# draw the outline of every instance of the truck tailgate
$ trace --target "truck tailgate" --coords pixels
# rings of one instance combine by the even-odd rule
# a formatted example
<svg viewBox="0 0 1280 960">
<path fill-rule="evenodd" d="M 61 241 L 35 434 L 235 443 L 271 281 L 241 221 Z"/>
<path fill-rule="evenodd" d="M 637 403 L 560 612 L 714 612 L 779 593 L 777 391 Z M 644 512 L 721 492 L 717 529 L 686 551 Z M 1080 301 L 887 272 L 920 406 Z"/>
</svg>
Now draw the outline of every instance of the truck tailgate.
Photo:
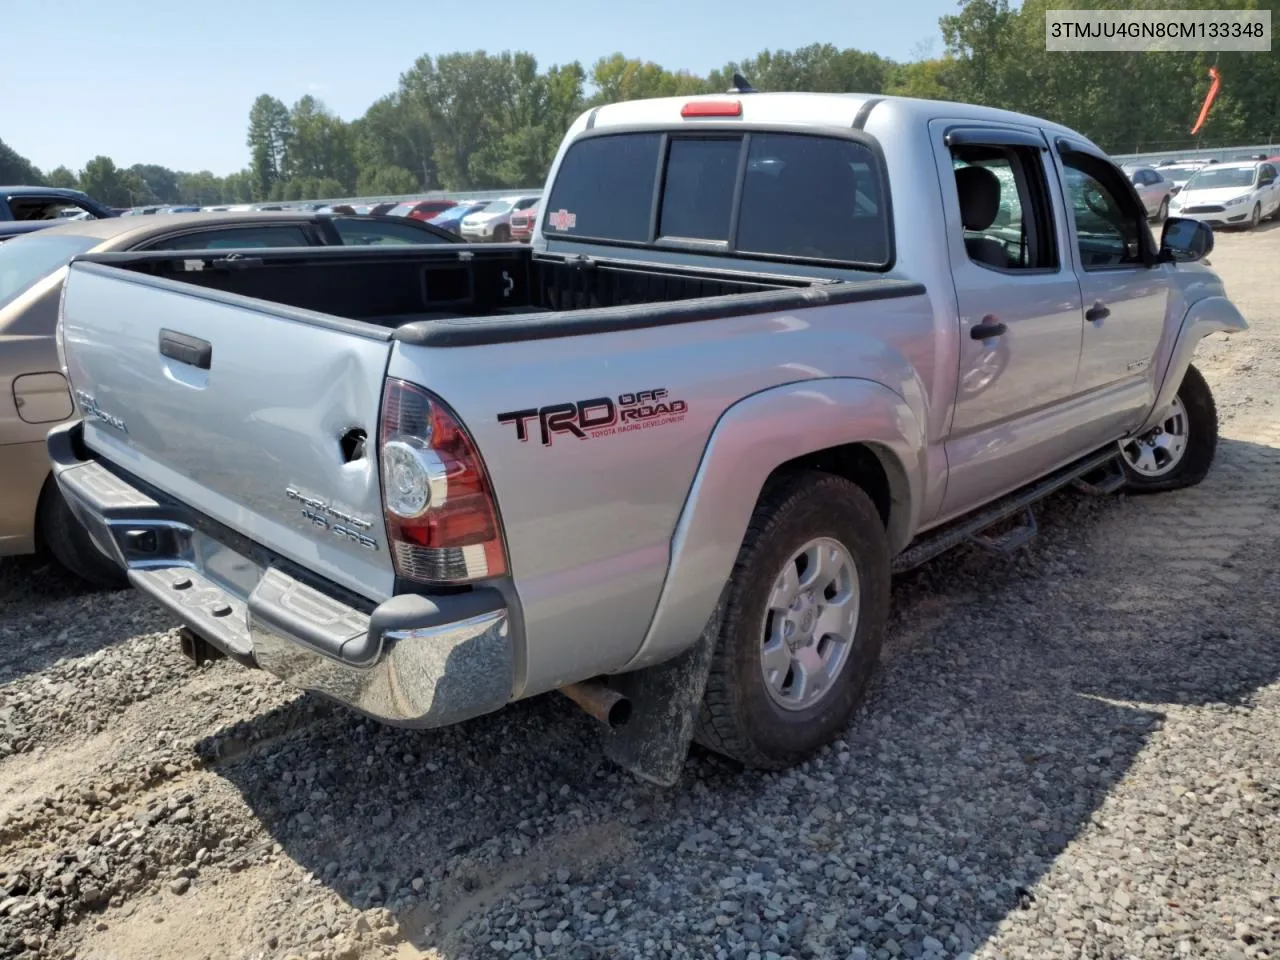
<svg viewBox="0 0 1280 960">
<path fill-rule="evenodd" d="M 376 331 L 289 318 L 286 310 L 265 312 L 227 302 L 193 287 L 138 276 L 98 264 L 73 263 L 66 282 L 60 329 L 69 377 L 85 419 L 85 444 L 109 462 L 192 508 L 328 578 L 376 601 L 392 595 L 394 576 L 385 536 L 376 454 L 377 420 L 390 343 Z"/>
</svg>

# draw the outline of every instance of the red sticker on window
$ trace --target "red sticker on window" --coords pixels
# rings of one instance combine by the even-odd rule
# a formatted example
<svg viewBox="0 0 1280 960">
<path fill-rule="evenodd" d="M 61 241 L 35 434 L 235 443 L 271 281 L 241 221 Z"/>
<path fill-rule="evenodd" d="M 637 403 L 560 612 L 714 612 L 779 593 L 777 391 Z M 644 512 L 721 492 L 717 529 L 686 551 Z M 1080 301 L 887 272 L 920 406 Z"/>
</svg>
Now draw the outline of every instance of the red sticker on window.
<svg viewBox="0 0 1280 960">
<path fill-rule="evenodd" d="M 576 214 L 563 209 L 549 213 L 548 221 L 552 229 L 561 230 L 566 230 L 571 229 L 576 226 Z"/>
</svg>

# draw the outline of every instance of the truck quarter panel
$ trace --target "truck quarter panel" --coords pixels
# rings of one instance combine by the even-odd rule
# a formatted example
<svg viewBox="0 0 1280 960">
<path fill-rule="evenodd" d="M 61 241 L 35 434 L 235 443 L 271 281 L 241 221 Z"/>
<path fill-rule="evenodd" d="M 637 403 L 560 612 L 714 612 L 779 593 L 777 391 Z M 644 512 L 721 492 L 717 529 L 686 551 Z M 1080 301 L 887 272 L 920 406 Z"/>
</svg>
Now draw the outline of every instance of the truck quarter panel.
<svg viewBox="0 0 1280 960">
<path fill-rule="evenodd" d="M 641 647 L 666 577 L 676 525 L 715 424 L 729 407 L 746 396 L 783 384 L 837 377 L 866 377 L 883 383 L 923 421 L 929 370 L 917 371 L 913 348 L 930 340 L 933 319 L 926 297 L 912 297 L 543 341 L 443 349 L 396 344 L 387 374 L 426 386 L 451 406 L 474 437 L 489 473 L 502 514 L 512 574 L 524 613 L 525 676 L 517 679 L 517 695 L 532 695 L 580 678 L 623 668 Z M 795 432 L 808 429 L 801 417 L 792 424 Z"/>
</svg>

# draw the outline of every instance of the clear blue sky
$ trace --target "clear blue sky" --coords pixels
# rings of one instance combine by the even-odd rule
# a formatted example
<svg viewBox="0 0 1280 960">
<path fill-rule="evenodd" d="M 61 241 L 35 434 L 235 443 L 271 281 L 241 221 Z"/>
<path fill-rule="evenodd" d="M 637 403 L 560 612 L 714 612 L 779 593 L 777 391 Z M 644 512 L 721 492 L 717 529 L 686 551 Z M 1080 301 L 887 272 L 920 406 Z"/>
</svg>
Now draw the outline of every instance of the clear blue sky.
<svg viewBox="0 0 1280 960">
<path fill-rule="evenodd" d="M 614 52 L 700 73 L 768 49 L 791 49 L 818 41 L 867 50 L 899 60 L 912 59 L 924 43 L 941 53 L 938 18 L 957 9 L 955 0 L 581 0 L 470 0 L 220 0 L 216 3 L 175 3 L 171 0 L 0 0 L 0 139 L 44 170 L 63 164 L 77 171 L 96 154 L 106 154 L 123 166 L 141 162 L 225 175 L 247 165 L 245 137 L 249 107 L 256 96 L 267 92 L 289 104 L 310 91 L 346 120 L 359 116 L 375 99 L 395 89 L 399 75 L 420 55 L 482 49 L 491 53 L 521 49 L 534 53 L 542 67 L 577 59 L 585 65 Z"/>
</svg>

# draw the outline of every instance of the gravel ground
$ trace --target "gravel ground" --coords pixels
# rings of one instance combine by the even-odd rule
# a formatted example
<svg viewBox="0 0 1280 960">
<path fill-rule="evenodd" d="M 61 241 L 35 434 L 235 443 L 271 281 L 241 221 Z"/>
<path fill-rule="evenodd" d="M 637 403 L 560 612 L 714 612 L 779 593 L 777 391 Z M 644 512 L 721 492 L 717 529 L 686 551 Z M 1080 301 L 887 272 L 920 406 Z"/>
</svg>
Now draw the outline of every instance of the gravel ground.
<svg viewBox="0 0 1280 960">
<path fill-rule="evenodd" d="M 592 724 L 562 698 L 542 698 L 460 727 L 426 734 L 385 729 L 224 661 L 197 669 L 181 658 L 171 622 L 132 593 L 87 593 L 40 563 L 0 561 L 0 957 L 290 958 L 673 957 L 1280 958 L 1280 686 L 1275 624 L 1280 593 L 1280 281 L 1280 226 L 1220 237 L 1213 260 L 1253 326 L 1249 334 L 1204 343 L 1198 360 L 1217 393 L 1224 437 L 1215 469 L 1199 489 L 1158 497 L 1095 499 L 1068 492 L 1039 507 L 1043 535 L 1013 561 L 959 550 L 898 581 L 886 658 L 865 711 L 843 739 L 802 768 L 779 775 L 744 774 L 696 749 L 677 788 L 663 790 L 637 783 L 598 757 Z"/>
</svg>

